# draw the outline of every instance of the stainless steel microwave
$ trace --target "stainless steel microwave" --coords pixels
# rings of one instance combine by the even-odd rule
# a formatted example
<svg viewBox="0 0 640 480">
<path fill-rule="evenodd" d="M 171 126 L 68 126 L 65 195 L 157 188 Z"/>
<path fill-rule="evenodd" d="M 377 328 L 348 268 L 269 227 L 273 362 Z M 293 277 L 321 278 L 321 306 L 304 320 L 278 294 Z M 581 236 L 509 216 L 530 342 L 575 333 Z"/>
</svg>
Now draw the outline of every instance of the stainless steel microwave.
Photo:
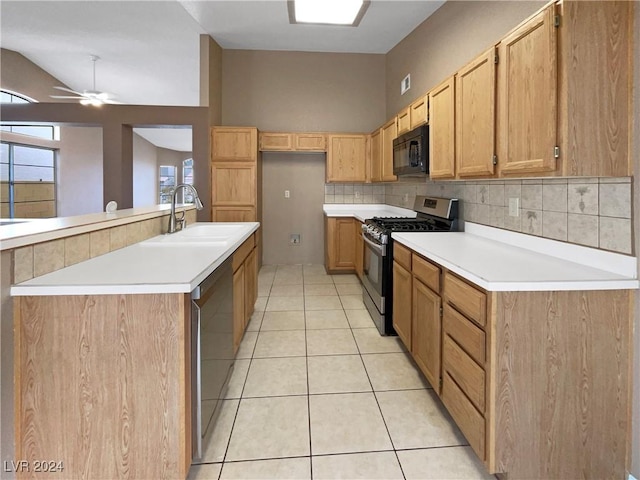
<svg viewBox="0 0 640 480">
<path fill-rule="evenodd" d="M 429 160 L 428 156 L 429 146 L 429 130 L 427 125 L 423 125 L 407 133 L 397 137 L 393 142 L 393 171 L 394 175 L 412 175 L 429 174 Z"/>
</svg>

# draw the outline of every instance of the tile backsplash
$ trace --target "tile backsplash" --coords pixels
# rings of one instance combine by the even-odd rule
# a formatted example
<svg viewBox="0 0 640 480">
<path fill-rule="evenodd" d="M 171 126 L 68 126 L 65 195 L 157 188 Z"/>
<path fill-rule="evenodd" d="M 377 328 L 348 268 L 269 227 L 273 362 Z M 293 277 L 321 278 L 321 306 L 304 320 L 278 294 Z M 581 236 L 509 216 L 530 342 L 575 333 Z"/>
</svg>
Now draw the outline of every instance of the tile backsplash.
<svg viewBox="0 0 640 480">
<path fill-rule="evenodd" d="M 384 194 L 385 188 L 384 184 L 373 184 L 355 183 L 353 184 L 325 184 L 325 199 L 324 203 L 365 204 L 385 203 L 385 196 Z"/>
<path fill-rule="evenodd" d="M 632 189 L 631 177 L 611 178 L 597 178 L 527 179 L 513 180 L 438 182 L 410 180 L 385 184 L 384 203 L 411 209 L 416 195 L 431 195 L 460 199 L 462 204 L 461 216 L 464 220 L 519 232 L 632 255 L 632 221 L 631 217 Z M 510 201 L 518 204 L 518 216 L 509 215 Z M 341 200 L 334 203 L 348 203 Z"/>
</svg>

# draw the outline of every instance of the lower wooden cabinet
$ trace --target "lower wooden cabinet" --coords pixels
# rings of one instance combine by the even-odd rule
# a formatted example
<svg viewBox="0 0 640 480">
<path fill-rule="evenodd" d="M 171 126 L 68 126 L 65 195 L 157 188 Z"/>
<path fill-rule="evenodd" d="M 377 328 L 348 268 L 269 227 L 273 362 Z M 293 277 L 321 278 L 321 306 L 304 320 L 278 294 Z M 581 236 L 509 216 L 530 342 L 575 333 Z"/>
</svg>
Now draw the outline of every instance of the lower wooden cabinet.
<svg viewBox="0 0 640 480">
<path fill-rule="evenodd" d="M 412 316 L 413 332 L 411 343 L 411 352 L 416 363 L 420 368 L 436 393 L 440 393 L 441 324 L 441 298 L 421 282 L 414 277 L 413 282 Z"/>
<path fill-rule="evenodd" d="M 342 273 L 355 272 L 356 266 L 356 251 L 355 232 L 358 221 L 350 217 L 325 217 L 325 267 L 329 273 Z"/>
<path fill-rule="evenodd" d="M 233 272 L 233 336 L 234 352 L 237 352 L 244 333 L 245 313 L 245 271 L 244 262 Z"/>
<path fill-rule="evenodd" d="M 247 326 L 254 310 L 255 303 L 257 299 L 257 288 L 258 262 L 256 240 L 258 233 L 256 232 L 249 237 L 233 254 L 233 309 L 234 326 L 233 328 L 234 350 L 237 351 Z"/>
<path fill-rule="evenodd" d="M 364 241 L 362 235 L 362 222 L 355 220 L 355 229 L 354 233 L 355 237 L 355 269 L 356 273 L 361 281 L 363 276 L 364 250 Z"/>
<path fill-rule="evenodd" d="M 396 332 L 408 349 L 411 350 L 412 340 L 412 279 L 411 272 L 407 270 L 396 261 L 394 261 L 393 268 L 393 326 Z"/>
<path fill-rule="evenodd" d="M 394 247 L 394 327 L 474 451 L 490 473 L 501 473 L 513 478 L 572 478 L 578 470 L 584 478 L 624 478 L 628 432 L 631 420 L 629 414 L 631 357 L 628 344 L 631 333 L 630 291 L 544 291 L 488 292 L 413 252 L 409 263 L 408 249 L 396 243 Z M 412 306 L 410 315 L 406 310 L 407 304 Z"/>
</svg>

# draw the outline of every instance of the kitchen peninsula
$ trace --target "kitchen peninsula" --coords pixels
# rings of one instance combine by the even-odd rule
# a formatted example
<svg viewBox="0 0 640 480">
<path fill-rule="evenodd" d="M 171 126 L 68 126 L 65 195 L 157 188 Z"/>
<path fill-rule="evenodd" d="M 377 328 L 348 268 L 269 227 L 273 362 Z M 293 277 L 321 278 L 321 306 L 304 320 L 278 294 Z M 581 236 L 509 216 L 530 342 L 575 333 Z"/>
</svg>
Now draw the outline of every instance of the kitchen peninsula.
<svg viewBox="0 0 640 480">
<path fill-rule="evenodd" d="M 176 234 L 158 236 L 13 286 L 10 293 L 15 297 L 16 458 L 31 460 L 53 457 L 64 464 L 64 476 L 98 478 L 186 478 L 192 459 L 192 418 L 190 293 L 249 240 L 253 241 L 259 223 L 223 224 L 197 223 Z"/>
</svg>

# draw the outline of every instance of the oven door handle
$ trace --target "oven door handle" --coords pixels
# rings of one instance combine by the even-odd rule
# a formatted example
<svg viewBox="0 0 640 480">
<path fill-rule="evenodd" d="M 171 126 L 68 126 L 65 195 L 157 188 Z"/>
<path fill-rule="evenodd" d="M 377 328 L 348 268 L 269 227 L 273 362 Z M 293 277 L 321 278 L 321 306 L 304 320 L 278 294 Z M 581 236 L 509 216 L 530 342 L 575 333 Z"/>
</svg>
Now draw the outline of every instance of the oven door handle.
<svg viewBox="0 0 640 480">
<path fill-rule="evenodd" d="M 380 245 L 373 242 L 367 238 L 363 235 L 362 237 L 365 243 L 367 244 L 382 257 L 386 256 L 386 245 Z"/>
</svg>

